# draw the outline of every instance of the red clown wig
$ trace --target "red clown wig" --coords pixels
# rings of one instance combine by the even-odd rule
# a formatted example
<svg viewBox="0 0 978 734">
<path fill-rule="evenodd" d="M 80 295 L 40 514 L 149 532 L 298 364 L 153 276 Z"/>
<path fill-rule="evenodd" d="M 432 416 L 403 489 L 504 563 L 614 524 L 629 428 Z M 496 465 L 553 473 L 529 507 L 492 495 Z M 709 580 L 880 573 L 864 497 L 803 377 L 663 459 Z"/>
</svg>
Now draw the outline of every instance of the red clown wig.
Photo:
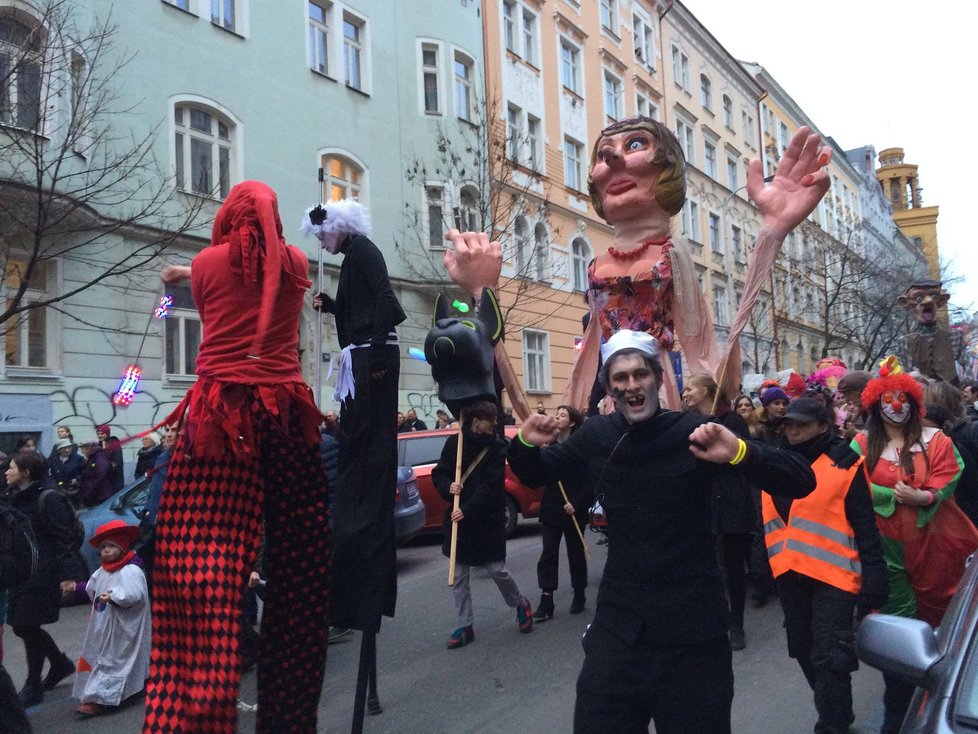
<svg viewBox="0 0 978 734">
<path fill-rule="evenodd" d="M 890 392 L 896 393 L 902 392 L 914 398 L 920 418 L 924 416 L 924 404 L 923 389 L 920 383 L 909 375 L 901 373 L 898 374 L 889 374 L 870 380 L 861 395 L 862 407 L 869 412 L 885 393 Z"/>
</svg>

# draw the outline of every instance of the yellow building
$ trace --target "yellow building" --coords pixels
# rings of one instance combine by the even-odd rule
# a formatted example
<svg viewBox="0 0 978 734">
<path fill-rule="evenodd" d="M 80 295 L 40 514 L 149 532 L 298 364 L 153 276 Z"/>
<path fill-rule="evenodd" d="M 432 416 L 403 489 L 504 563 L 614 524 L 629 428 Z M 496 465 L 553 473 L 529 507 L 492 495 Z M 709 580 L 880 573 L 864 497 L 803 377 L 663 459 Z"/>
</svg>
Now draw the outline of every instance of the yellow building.
<svg viewBox="0 0 978 734">
<path fill-rule="evenodd" d="M 929 277 L 935 280 L 941 280 L 941 271 L 937 235 L 938 206 L 924 206 L 922 202 L 921 188 L 916 166 L 905 162 L 903 148 L 890 148 L 879 152 L 879 164 L 876 175 L 885 194 L 893 206 L 893 218 L 903 233 L 917 243 L 923 250 L 927 259 Z"/>
</svg>

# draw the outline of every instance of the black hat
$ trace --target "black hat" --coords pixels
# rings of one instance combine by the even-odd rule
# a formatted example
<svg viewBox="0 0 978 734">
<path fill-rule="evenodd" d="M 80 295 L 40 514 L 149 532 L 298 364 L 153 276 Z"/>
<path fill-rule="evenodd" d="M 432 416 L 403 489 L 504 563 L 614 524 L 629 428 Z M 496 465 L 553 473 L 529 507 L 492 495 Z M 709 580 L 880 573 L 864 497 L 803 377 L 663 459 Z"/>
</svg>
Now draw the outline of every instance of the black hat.
<svg viewBox="0 0 978 734">
<path fill-rule="evenodd" d="M 796 399 L 790 402 L 787 412 L 784 417 L 783 421 L 794 421 L 802 423 L 807 423 L 824 420 L 826 411 L 826 407 L 823 401 L 817 398 L 804 396 Z"/>
</svg>

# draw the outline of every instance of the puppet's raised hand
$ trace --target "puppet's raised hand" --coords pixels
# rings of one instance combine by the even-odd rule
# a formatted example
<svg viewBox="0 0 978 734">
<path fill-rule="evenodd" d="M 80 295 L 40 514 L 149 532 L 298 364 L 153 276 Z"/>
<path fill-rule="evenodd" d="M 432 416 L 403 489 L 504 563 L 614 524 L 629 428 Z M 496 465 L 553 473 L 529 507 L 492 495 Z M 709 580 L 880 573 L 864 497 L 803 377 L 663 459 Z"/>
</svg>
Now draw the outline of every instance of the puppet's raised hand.
<svg viewBox="0 0 978 734">
<path fill-rule="evenodd" d="M 803 125 L 794 135 L 782 157 L 774 178 L 769 185 L 765 185 L 761 162 L 757 159 L 750 160 L 747 185 L 750 198 L 762 213 L 764 226 L 783 234 L 789 233 L 814 210 L 829 188 L 830 183 L 829 174 L 822 169 L 831 159 L 831 149 L 820 147 L 821 137 Z"/>
<path fill-rule="evenodd" d="M 466 232 L 451 228 L 444 237 L 452 243 L 453 248 L 446 249 L 443 260 L 446 270 L 454 283 L 471 294 L 477 301 L 481 296 L 483 288 L 496 288 L 500 276 L 502 261 L 502 251 L 498 241 L 490 241 L 486 233 Z"/>
</svg>

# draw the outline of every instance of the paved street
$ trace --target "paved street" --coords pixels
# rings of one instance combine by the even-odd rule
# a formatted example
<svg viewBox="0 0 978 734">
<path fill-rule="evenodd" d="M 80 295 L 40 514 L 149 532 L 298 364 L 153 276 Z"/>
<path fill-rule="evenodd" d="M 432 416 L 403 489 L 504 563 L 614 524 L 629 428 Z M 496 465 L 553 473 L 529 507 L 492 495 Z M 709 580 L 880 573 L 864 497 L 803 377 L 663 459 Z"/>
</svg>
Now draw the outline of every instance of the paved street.
<svg viewBox="0 0 978 734">
<path fill-rule="evenodd" d="M 565 557 L 561 561 L 561 588 L 557 593 L 557 617 L 524 636 L 518 633 L 513 612 L 505 607 L 492 581 L 479 570 L 473 576 L 476 641 L 460 650 L 448 651 L 444 645 L 453 625 L 452 597 L 447 586 L 447 564 L 435 539 L 422 539 L 398 551 L 399 595 L 396 619 L 386 621 L 379 637 L 379 691 L 384 713 L 367 717 L 364 729 L 368 734 L 430 734 L 476 732 L 548 734 L 571 731 L 574 684 L 583 656 L 579 639 L 593 611 L 593 603 L 606 549 L 595 544 L 599 537 L 589 532 L 587 536 L 594 558 L 587 612 L 579 617 L 566 614 L 570 599 Z M 787 658 L 778 605 L 770 604 L 762 610 L 747 609 L 747 650 L 734 653 L 736 688 L 732 729 L 738 733 L 809 734 L 815 721 L 811 695 L 796 664 Z M 352 635 L 331 646 L 320 710 L 320 731 L 339 734 L 350 730 L 360 636 Z M 142 715 L 139 701 L 112 717 L 79 721 L 73 713 L 69 682 L 46 695 L 44 703 L 31 711 L 37 734 L 105 732 L 108 726 L 114 734 L 138 733 Z M 536 603 L 535 565 L 540 551 L 539 525 L 523 520 L 508 548 L 508 564 L 523 591 Z M 876 732 L 882 715 L 880 674 L 865 667 L 855 675 L 856 726 L 864 733 Z M 64 609 L 60 623 L 49 628 L 72 657 L 79 651 L 87 613 L 85 606 Z M 6 665 L 19 688 L 24 676 L 23 647 L 8 627 L 4 636 Z M 244 676 L 241 697 L 246 704 L 255 703 L 255 673 Z M 240 732 L 253 732 L 255 713 L 245 711 L 240 715 Z"/>
</svg>

